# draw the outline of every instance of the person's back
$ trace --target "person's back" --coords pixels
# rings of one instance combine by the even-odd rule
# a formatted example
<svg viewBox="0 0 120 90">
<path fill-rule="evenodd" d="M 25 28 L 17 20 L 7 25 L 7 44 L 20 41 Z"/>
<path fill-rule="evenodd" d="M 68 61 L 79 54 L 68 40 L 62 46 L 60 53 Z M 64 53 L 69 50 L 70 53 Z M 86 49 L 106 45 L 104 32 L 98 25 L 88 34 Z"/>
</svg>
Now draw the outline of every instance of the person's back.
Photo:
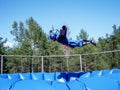
<svg viewBox="0 0 120 90">
<path fill-rule="evenodd" d="M 60 34 L 57 40 L 59 42 L 63 44 L 68 45 L 68 40 L 66 36 L 67 31 L 67 27 L 64 25 L 63 25 L 61 30 L 60 28 Z"/>
<path fill-rule="evenodd" d="M 68 28 L 64 25 L 63 25 L 61 30 L 60 31 L 60 35 L 64 36 L 65 37 L 66 37 L 67 29 Z"/>
</svg>

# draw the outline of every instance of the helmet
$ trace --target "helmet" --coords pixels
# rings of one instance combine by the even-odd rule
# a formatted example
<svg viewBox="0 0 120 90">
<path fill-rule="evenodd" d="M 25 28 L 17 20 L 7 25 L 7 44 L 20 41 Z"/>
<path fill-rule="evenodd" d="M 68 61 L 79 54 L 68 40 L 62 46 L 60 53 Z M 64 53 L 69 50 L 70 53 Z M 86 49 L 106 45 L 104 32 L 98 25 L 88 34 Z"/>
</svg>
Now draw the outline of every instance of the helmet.
<svg viewBox="0 0 120 90">
<path fill-rule="evenodd" d="M 50 39 L 55 40 L 56 40 L 56 36 L 54 34 L 50 34 Z"/>
</svg>

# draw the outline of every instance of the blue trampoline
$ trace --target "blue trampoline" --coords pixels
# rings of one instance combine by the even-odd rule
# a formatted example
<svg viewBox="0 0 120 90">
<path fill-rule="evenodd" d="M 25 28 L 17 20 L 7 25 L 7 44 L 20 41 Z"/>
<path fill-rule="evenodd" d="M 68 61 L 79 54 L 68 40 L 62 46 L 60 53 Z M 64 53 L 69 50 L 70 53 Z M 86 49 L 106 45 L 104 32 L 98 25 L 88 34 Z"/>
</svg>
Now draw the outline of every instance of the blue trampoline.
<svg viewBox="0 0 120 90">
<path fill-rule="evenodd" d="M 29 73 L 24 73 L 6 74 L 0 74 L 0 90 L 120 90 L 120 69 L 112 69 L 110 70 L 104 70 L 88 72 L 55 72 L 49 73 L 45 72 Z"/>
</svg>

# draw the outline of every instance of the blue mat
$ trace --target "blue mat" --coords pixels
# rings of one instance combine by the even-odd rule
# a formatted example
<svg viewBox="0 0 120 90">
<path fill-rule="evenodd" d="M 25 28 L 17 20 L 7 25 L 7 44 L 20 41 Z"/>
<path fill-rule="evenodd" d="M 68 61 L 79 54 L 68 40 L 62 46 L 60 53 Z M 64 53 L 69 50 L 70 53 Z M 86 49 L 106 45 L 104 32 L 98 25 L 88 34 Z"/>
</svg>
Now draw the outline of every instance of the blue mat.
<svg viewBox="0 0 120 90">
<path fill-rule="evenodd" d="M 102 70 L 98 71 L 84 72 L 54 72 L 50 73 L 44 72 L 28 73 L 24 73 L 6 74 L 0 74 L 0 90 L 120 90 L 120 69 L 113 69 L 109 70 Z"/>
</svg>

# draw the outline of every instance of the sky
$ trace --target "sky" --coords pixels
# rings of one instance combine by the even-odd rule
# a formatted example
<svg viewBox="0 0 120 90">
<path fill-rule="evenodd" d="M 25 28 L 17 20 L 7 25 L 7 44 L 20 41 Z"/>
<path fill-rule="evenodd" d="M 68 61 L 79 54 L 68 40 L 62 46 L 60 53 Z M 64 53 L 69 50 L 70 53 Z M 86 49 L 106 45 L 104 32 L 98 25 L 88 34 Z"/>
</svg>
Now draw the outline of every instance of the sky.
<svg viewBox="0 0 120 90">
<path fill-rule="evenodd" d="M 106 33 L 107 34 L 111 35 L 113 31 L 112 25 L 113 27 L 114 23 L 115 25 L 120 26 L 120 0 L 0 0 L 0 37 L 9 39 L 6 45 L 8 45 L 12 46 L 14 42 L 13 38 L 14 38 L 10 33 L 10 32 L 12 29 L 12 25 L 14 21 L 20 22 L 21 21 L 25 23 L 25 21 L 31 17 L 40 25 L 46 34 L 48 34 L 50 29 L 52 28 L 52 25 L 55 29 L 59 29 L 63 26 L 61 25 L 67 25 L 69 29 L 70 33 L 71 32 L 69 36 L 73 38 L 74 40 L 76 37 L 76 35 L 79 35 L 81 29 L 84 29 L 87 33 L 89 36 L 89 38 L 93 38 L 92 37 L 96 40 L 98 40 L 99 37 L 105 37 Z"/>
</svg>

